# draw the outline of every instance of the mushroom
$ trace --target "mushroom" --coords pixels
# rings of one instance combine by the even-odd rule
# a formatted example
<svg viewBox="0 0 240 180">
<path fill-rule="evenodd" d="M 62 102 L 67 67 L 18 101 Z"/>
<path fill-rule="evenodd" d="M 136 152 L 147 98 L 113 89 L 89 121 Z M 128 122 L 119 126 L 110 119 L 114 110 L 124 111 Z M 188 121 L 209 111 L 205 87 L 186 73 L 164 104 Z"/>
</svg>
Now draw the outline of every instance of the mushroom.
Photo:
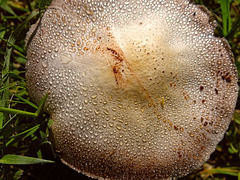
<svg viewBox="0 0 240 180">
<path fill-rule="evenodd" d="M 26 38 L 27 54 L 26 77 L 30 96 L 34 102 L 39 103 L 40 99 L 48 92 L 50 93 L 44 108 L 54 121 L 52 128 L 55 146 L 60 153 L 62 161 L 75 170 L 93 178 L 108 179 L 166 179 L 172 177 L 181 177 L 186 175 L 203 164 L 214 150 L 226 131 L 231 120 L 236 102 L 238 90 L 236 69 L 229 44 L 224 38 L 214 37 L 214 31 L 217 24 L 211 17 L 209 12 L 205 7 L 191 3 L 189 0 L 120 0 L 103 1 L 95 0 L 53 0 L 50 6 L 36 24 L 32 26 Z"/>
</svg>

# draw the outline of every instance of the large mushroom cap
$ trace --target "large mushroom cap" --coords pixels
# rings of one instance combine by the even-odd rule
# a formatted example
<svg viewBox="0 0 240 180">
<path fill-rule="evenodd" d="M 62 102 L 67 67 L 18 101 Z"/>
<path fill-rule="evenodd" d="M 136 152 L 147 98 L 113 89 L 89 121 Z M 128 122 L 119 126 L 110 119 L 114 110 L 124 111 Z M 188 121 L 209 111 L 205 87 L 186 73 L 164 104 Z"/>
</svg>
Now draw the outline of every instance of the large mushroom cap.
<svg viewBox="0 0 240 180">
<path fill-rule="evenodd" d="M 231 120 L 235 105 L 238 91 L 236 69 L 230 47 L 224 38 L 218 38 L 214 36 L 216 24 L 210 17 L 208 10 L 201 6 L 191 3 L 187 0 L 102 0 L 53 0 L 51 5 L 40 20 L 31 28 L 27 38 L 27 72 L 26 76 L 30 95 L 35 102 L 39 102 L 46 93 L 50 92 L 46 106 L 46 110 L 54 121 L 52 129 L 56 146 L 60 153 L 62 161 L 74 169 L 91 177 L 107 179 L 162 179 L 170 177 L 181 177 L 202 165 L 214 150 L 217 144 L 222 138 Z"/>
</svg>

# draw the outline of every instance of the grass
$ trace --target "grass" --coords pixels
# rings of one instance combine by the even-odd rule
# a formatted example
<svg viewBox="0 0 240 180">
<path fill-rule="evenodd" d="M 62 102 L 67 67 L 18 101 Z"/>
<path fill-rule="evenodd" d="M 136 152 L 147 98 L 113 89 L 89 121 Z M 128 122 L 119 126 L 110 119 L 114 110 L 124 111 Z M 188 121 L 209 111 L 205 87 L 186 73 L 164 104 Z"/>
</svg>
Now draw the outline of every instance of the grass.
<svg viewBox="0 0 240 180">
<path fill-rule="evenodd" d="M 1 71 L 0 88 L 0 167 L 0 180 L 21 179 L 31 180 L 36 179 L 89 179 L 75 172 L 61 163 L 56 152 L 54 152 L 53 147 L 49 139 L 50 133 L 49 129 L 53 121 L 42 111 L 47 95 L 44 97 L 39 106 L 35 105 L 29 98 L 26 88 L 25 74 L 26 52 L 24 45 L 24 38 L 31 24 L 35 22 L 42 14 L 50 1 L 38 0 L 24 0 L 20 1 L 12 0 L 0 0 L 0 67 Z M 202 168 L 181 179 L 213 179 L 217 180 L 232 179 L 240 179 L 240 99 L 238 101 L 233 120 L 223 140 L 219 144 L 209 160 Z M 231 45 L 236 61 L 237 68 L 240 76 L 240 0 L 214 0 L 210 1 L 204 0 L 196 0 L 197 3 L 206 5 L 212 12 L 219 24 L 219 26 L 216 31 L 216 35 L 226 37 Z"/>
</svg>

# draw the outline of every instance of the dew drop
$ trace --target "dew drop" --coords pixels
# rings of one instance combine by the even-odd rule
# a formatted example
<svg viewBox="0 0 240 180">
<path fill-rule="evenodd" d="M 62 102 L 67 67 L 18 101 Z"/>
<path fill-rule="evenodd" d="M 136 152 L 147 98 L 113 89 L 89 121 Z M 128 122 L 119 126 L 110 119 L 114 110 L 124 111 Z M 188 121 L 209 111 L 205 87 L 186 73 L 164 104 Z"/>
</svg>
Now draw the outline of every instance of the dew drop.
<svg viewBox="0 0 240 180">
<path fill-rule="evenodd" d="M 108 110 L 106 110 L 103 112 L 107 115 L 109 115 L 109 114 Z"/>
<path fill-rule="evenodd" d="M 54 60 L 55 60 L 55 55 L 53 54 L 51 54 L 51 59 Z"/>
<path fill-rule="evenodd" d="M 73 59 L 73 55 L 71 54 L 65 53 L 67 54 L 62 54 L 61 58 L 61 62 L 62 64 L 66 64 L 70 63 Z"/>
<path fill-rule="evenodd" d="M 112 127 L 114 126 L 113 122 L 109 122 L 109 126 Z"/>
<path fill-rule="evenodd" d="M 99 115 L 99 111 L 98 110 L 94 110 L 95 114 L 98 115 Z"/>
<path fill-rule="evenodd" d="M 122 126 L 119 124 L 117 124 L 116 127 L 119 131 L 120 130 L 122 129 Z"/>
<path fill-rule="evenodd" d="M 144 137 L 142 138 L 142 142 L 146 143 L 144 142 L 146 142 L 146 138 Z"/>
<path fill-rule="evenodd" d="M 42 61 L 42 63 L 41 63 L 44 68 L 47 68 L 48 66 L 48 62 L 46 61 Z"/>
<path fill-rule="evenodd" d="M 91 98 L 94 99 L 98 96 L 96 95 L 92 95 Z"/>
</svg>

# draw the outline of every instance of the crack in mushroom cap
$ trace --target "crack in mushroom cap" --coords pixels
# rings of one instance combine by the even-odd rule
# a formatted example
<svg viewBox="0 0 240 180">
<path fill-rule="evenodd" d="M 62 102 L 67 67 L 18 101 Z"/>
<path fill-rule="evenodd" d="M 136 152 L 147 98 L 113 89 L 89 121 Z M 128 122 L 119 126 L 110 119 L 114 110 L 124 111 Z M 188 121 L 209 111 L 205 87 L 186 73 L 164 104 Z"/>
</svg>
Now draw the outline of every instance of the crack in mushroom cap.
<svg viewBox="0 0 240 180">
<path fill-rule="evenodd" d="M 196 5 L 186 0 L 134 0 L 130 1 L 122 0 L 118 1 L 76 0 L 53 0 L 52 4 L 36 24 L 32 26 L 26 38 L 27 54 L 28 61 L 26 77 L 30 96 L 37 104 L 47 92 L 50 92 L 45 109 L 54 121 L 52 128 L 56 148 L 60 153 L 62 161 L 74 169 L 89 176 L 102 179 L 163 179 L 171 177 L 182 177 L 203 164 L 214 150 L 217 144 L 222 138 L 231 120 L 235 105 L 238 91 L 236 69 L 230 47 L 225 39 L 214 37 L 214 31 L 217 23 L 212 19 L 208 10 L 202 6 Z"/>
</svg>

